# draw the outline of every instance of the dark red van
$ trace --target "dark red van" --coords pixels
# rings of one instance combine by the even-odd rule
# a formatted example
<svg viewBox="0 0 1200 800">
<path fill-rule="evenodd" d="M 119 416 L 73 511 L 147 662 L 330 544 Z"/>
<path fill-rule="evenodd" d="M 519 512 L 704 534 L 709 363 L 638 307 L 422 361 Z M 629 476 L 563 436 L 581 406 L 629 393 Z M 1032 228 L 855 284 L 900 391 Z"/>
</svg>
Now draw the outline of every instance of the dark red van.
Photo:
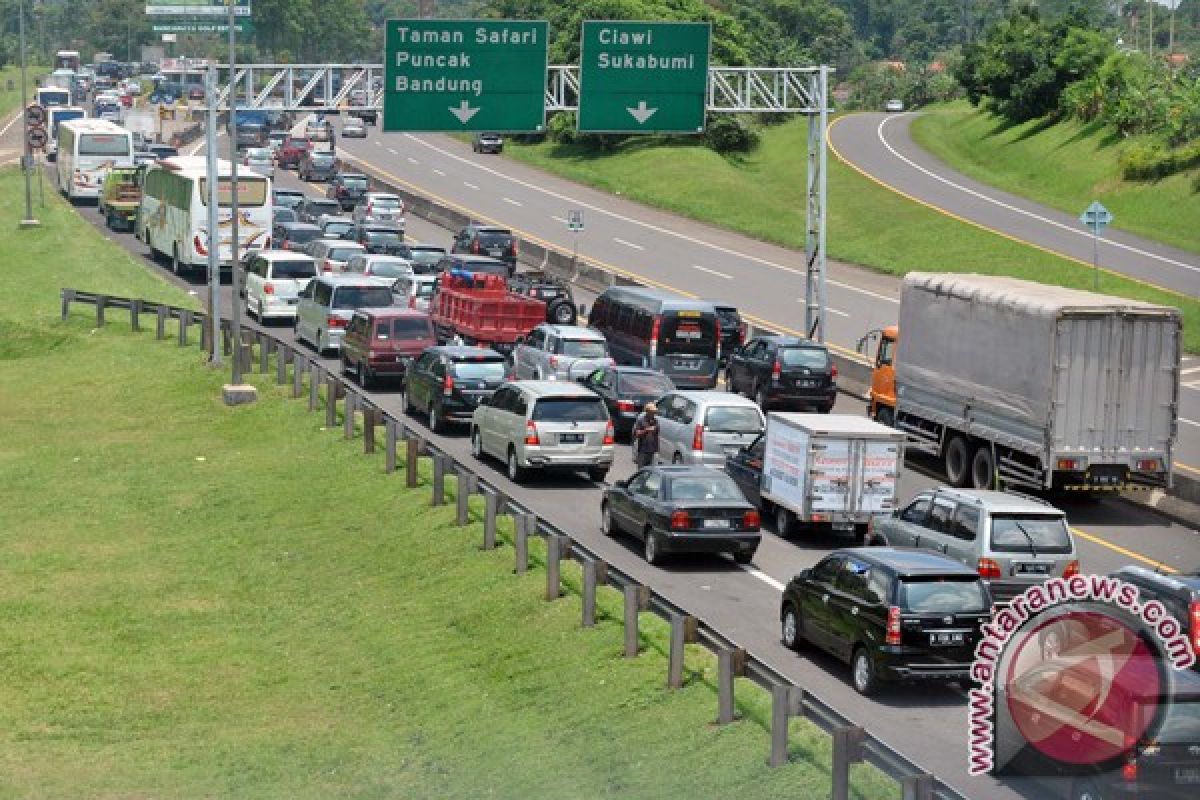
<svg viewBox="0 0 1200 800">
<path fill-rule="evenodd" d="M 403 378 L 410 361 L 417 357 L 427 348 L 438 344 L 430 315 L 409 308 L 384 308 L 368 308 L 357 310 L 347 326 L 340 350 L 343 369 L 353 374 L 364 389 L 372 388 L 379 378 Z"/>
</svg>

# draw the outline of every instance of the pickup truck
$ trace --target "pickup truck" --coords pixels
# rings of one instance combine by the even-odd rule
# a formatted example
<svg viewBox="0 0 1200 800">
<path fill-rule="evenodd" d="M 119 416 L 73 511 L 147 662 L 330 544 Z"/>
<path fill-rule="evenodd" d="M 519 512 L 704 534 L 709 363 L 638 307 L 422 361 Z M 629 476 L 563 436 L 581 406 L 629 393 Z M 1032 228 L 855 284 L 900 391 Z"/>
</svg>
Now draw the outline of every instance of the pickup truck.
<svg viewBox="0 0 1200 800">
<path fill-rule="evenodd" d="M 904 435 L 900 432 L 859 416 L 845 415 L 770 412 L 765 431 L 751 443 L 726 459 L 725 469 L 763 516 L 773 517 L 777 534 L 785 537 L 800 528 L 815 529 L 851 530 L 862 539 L 873 516 L 891 514 L 895 507 L 897 482 L 903 461 Z"/>
<path fill-rule="evenodd" d="M 134 168 L 112 168 L 106 176 L 98 201 L 98 210 L 105 220 L 106 226 L 111 230 L 135 231 L 136 219 L 142 196 L 142 190 L 138 180 L 138 170 Z"/>
<path fill-rule="evenodd" d="M 509 292 L 504 276 L 453 271 L 439 276 L 438 285 L 430 304 L 430 312 L 440 340 L 445 342 L 458 340 L 461 344 L 491 347 L 499 352 L 509 353 L 519 339 L 527 335 L 545 320 L 545 304 L 539 300 Z"/>
</svg>

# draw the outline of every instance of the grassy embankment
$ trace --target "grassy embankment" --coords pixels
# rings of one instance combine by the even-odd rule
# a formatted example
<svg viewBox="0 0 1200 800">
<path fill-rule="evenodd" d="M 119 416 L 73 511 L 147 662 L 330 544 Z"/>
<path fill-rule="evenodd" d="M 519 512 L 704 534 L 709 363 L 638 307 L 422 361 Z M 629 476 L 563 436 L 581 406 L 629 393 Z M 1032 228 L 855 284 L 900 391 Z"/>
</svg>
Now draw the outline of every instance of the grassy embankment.
<svg viewBox="0 0 1200 800">
<path fill-rule="evenodd" d="M 913 137 L 921 146 L 961 172 L 986 183 L 1070 213 L 1080 214 L 1092 199 L 1101 201 L 1114 215 L 1114 226 L 1200 254 L 1200 195 L 1191 189 L 1195 171 L 1177 174 L 1160 181 L 1122 181 L 1118 160 L 1122 150 L 1132 142 L 1099 123 L 1085 125 L 1071 119 L 1053 124 L 1038 120 L 1014 126 L 989 113 L 977 111 L 964 101 L 937 108 L 916 118 L 912 125 Z"/>
<path fill-rule="evenodd" d="M 641 137 L 628 140 L 613 153 L 602 154 L 586 148 L 548 143 L 534 145 L 506 144 L 506 155 L 545 170 L 646 203 L 790 247 L 804 248 L 806 123 L 797 120 L 763 130 L 762 143 L 754 153 L 730 159 L 682 138 Z M 1091 290 L 1091 268 L 960 222 L 908 200 L 872 182 L 831 156 L 828 161 L 828 256 L 898 275 L 915 270 L 1001 274 Z M 1158 290 L 1112 274 L 1101 273 L 1100 289 L 1106 293 L 1177 306 L 1184 312 L 1186 348 L 1200 353 L 1200 300 Z"/>
<path fill-rule="evenodd" d="M 125 316 L 111 311 L 107 328 L 94 330 L 88 308 L 59 323 L 57 289 L 63 285 L 186 303 L 187 295 L 161 282 L 49 197 L 40 231 L 16 231 L 19 174 L 0 172 L 0 261 L 6 265 L 0 285 L 0 505 L 6 518 L 0 538 L 0 797 L 362 798 L 817 797 L 828 793 L 829 738 L 802 721 L 793 722 L 793 764 L 777 771 L 766 768 L 768 697 L 748 683 L 738 682 L 741 723 L 715 727 L 714 659 L 690 647 L 685 689 L 664 689 L 666 626 L 644 614 L 645 653 L 636 660 L 621 659 L 620 600 L 610 589 L 601 593 L 602 620 L 594 630 L 580 630 L 578 598 L 545 603 L 539 568 L 518 579 L 512 573 L 512 549 L 479 552 L 480 525 L 453 528 L 451 508 L 429 509 L 427 487 L 409 492 L 373 458 L 263 379 L 257 405 L 228 410 L 218 399 L 223 376 L 203 366 L 199 352 L 129 331 Z M 896 796 L 876 772 L 855 768 L 858 798 Z M 574 595 L 582 579 L 570 563 L 564 573 Z"/>
</svg>

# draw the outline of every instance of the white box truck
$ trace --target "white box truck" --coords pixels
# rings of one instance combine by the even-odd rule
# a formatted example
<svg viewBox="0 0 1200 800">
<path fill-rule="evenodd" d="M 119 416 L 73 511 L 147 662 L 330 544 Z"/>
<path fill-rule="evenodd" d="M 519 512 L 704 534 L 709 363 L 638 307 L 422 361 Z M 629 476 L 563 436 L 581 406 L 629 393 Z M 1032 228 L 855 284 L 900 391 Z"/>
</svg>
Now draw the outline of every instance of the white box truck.
<svg viewBox="0 0 1200 800">
<path fill-rule="evenodd" d="M 767 415 L 767 428 L 759 438 L 727 459 L 726 470 L 760 512 L 774 520 L 776 532 L 785 536 L 801 528 L 851 530 L 863 537 L 872 516 L 891 514 L 896 506 L 897 479 L 903 462 L 905 434 L 861 416 L 772 412 Z"/>
</svg>

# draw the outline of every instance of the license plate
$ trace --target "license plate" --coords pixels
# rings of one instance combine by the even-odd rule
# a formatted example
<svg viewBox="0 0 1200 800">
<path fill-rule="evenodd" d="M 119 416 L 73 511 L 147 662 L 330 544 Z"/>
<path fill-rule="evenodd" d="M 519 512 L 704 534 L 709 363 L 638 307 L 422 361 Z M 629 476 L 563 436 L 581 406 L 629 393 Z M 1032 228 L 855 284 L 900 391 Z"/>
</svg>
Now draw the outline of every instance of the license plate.
<svg viewBox="0 0 1200 800">
<path fill-rule="evenodd" d="M 489 248 L 487 252 L 489 256 L 498 257 L 503 255 L 503 250 L 500 248 Z"/>
<path fill-rule="evenodd" d="M 703 527 L 709 529 L 728 529 L 730 526 L 730 521 L 727 519 L 705 519 L 703 523 Z"/>
<path fill-rule="evenodd" d="M 1185 768 L 1175 768 L 1174 773 L 1175 784 L 1200 784 L 1200 767 L 1187 767 Z"/>
<path fill-rule="evenodd" d="M 961 632 L 937 632 L 929 634 L 929 642 L 931 646 L 947 646 L 962 645 L 965 641 L 965 635 Z"/>
<path fill-rule="evenodd" d="M 579 433 L 573 433 L 569 434 L 559 434 L 559 442 L 563 444 L 582 444 L 584 441 L 584 435 Z"/>
<path fill-rule="evenodd" d="M 686 370 L 694 370 L 699 368 L 699 362 L 695 361 L 676 361 L 675 364 L 676 368 Z"/>
<path fill-rule="evenodd" d="M 1016 563 L 1015 568 L 1016 574 L 1029 575 L 1046 575 L 1049 571 L 1049 565 L 1042 563 Z"/>
<path fill-rule="evenodd" d="M 798 379 L 795 383 L 796 387 L 807 388 L 811 388 L 817 386 L 817 381 L 809 379 Z"/>
<path fill-rule="evenodd" d="M 286 301 L 288 305 L 297 305 L 298 303 L 298 298 L 287 298 L 287 301 Z"/>
<path fill-rule="evenodd" d="M 738 454 L 741 448 L 737 445 L 727 445 L 723 447 L 724 453 L 728 456 L 733 456 Z"/>
</svg>

